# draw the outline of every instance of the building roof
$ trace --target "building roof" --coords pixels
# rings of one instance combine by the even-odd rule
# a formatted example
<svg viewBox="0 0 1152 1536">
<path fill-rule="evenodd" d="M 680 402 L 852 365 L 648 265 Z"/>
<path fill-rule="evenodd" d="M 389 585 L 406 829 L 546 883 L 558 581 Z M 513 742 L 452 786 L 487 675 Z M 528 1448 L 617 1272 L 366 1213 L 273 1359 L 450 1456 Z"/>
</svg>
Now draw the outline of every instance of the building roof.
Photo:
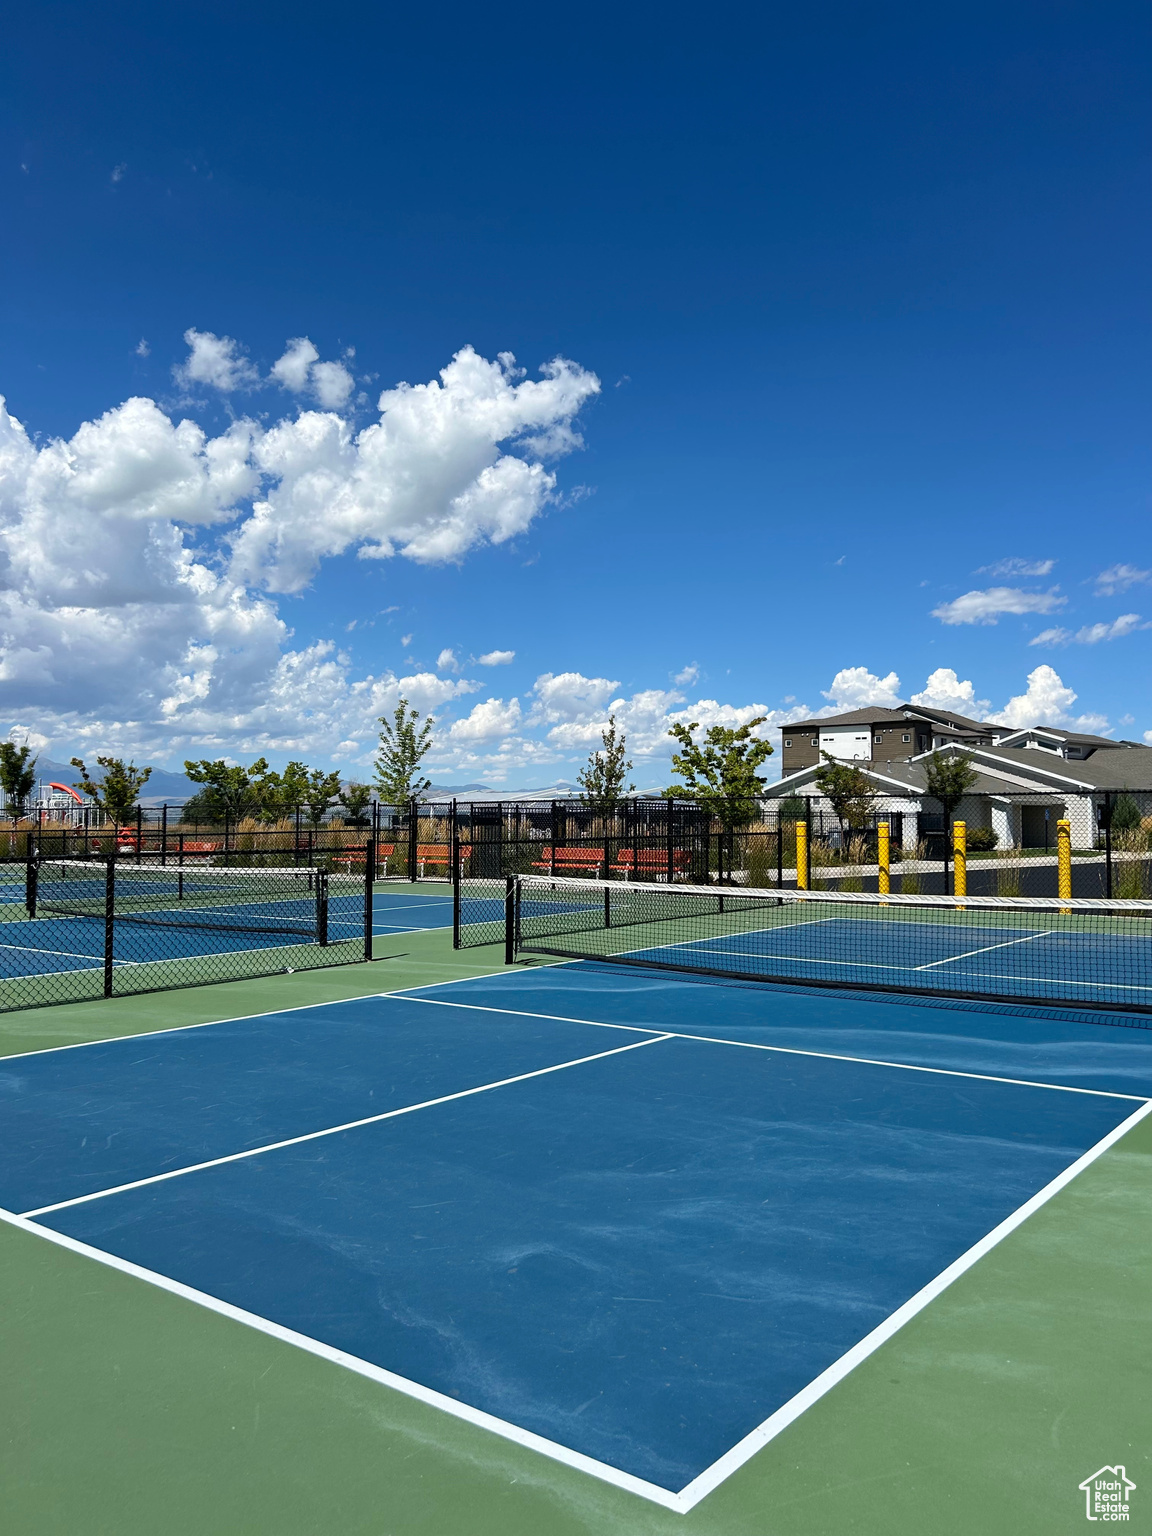
<svg viewBox="0 0 1152 1536">
<path fill-rule="evenodd" d="M 855 725 L 903 725 L 915 720 L 922 720 L 963 732 L 989 732 L 999 728 L 970 719 L 952 712 L 911 705 L 903 705 L 896 708 L 872 706 L 835 715 L 800 720 L 783 726 L 781 730 L 794 732 L 830 727 L 849 727 Z"/>
</svg>

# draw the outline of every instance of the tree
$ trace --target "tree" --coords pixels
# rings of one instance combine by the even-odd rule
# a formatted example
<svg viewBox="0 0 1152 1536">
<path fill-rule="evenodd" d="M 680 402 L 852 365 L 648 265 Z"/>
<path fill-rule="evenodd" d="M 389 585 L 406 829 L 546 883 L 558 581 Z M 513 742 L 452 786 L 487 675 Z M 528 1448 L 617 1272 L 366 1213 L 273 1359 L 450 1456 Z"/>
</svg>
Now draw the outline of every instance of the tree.
<svg viewBox="0 0 1152 1536">
<path fill-rule="evenodd" d="M 773 751 L 772 744 L 754 737 L 751 733 L 768 718 L 762 715 L 735 729 L 717 725 L 709 728 L 701 746 L 693 739 L 700 723 L 674 724 L 668 733 L 680 744 L 681 751 L 672 756 L 672 768 L 684 781 L 683 787 L 674 786 L 665 791 L 666 796 L 691 798 L 709 810 L 729 831 L 752 820 L 766 782 L 755 771 Z"/>
<path fill-rule="evenodd" d="M 307 802 L 309 791 L 309 770 L 303 762 L 294 759 L 288 763 L 282 773 L 267 769 L 257 775 L 256 765 L 249 771 L 252 781 L 254 804 L 253 808 L 264 823 L 273 823 L 286 818 L 291 819 Z"/>
<path fill-rule="evenodd" d="M 365 812 L 371 800 L 371 787 L 352 780 L 345 788 L 340 790 L 336 798 L 347 814 L 348 818 L 356 828 L 366 826 L 368 819 Z"/>
<path fill-rule="evenodd" d="M 82 760 L 75 757 L 70 760 L 72 766 L 80 770 L 81 781 L 73 787 L 90 798 L 118 826 L 125 822 L 137 801 L 140 791 L 151 775 L 151 767 L 137 768 L 134 763 L 126 763 L 121 759 L 108 756 L 98 756 L 96 762 L 104 771 L 103 780 L 93 780 Z"/>
<path fill-rule="evenodd" d="M 248 768 L 229 765 L 223 760 L 186 760 L 184 766 L 186 775 L 191 781 L 206 786 L 194 799 L 201 803 L 210 820 L 223 820 L 227 818 L 234 822 L 258 809 L 262 799 L 262 789 L 269 772 L 266 759 L 260 758 Z"/>
<path fill-rule="evenodd" d="M 611 815 L 621 797 L 634 791 L 636 785 L 625 782 L 633 766 L 631 760 L 625 760 L 626 735 L 623 730 L 617 731 L 614 715 L 610 715 L 607 729 L 601 732 L 602 747 L 590 753 L 586 766 L 576 776 L 581 788 L 580 801 L 601 815 Z"/>
<path fill-rule="evenodd" d="M 940 802 L 944 810 L 945 832 L 949 829 L 954 811 L 972 785 L 976 783 L 978 776 L 972 765 L 973 759 L 968 753 L 946 754 L 936 750 L 928 759 L 926 765 L 926 791 L 929 796 Z"/>
<path fill-rule="evenodd" d="M 35 786 L 36 778 L 35 771 L 37 759 L 31 756 L 31 747 L 27 744 L 17 747 L 11 740 L 0 743 L 0 787 L 4 791 L 9 815 L 15 819 L 25 814 L 27 801 Z"/>
<path fill-rule="evenodd" d="M 806 819 L 807 811 L 805 800 L 793 790 L 779 801 L 777 812 L 778 823 L 802 821 Z"/>
<path fill-rule="evenodd" d="M 430 714 L 421 726 L 419 712 L 409 708 L 407 699 L 400 698 L 392 719 L 380 716 L 380 745 L 375 765 L 375 782 L 383 802 L 401 806 L 430 788 L 430 780 L 420 776 L 418 772 L 421 762 L 432 747 L 434 719 Z"/>
<path fill-rule="evenodd" d="M 1113 805 L 1110 824 L 1112 831 L 1131 831 L 1140 827 L 1142 820 L 1138 806 L 1127 792 L 1123 792 Z M 4 748 L 0 746 L 0 754 Z"/>
<path fill-rule="evenodd" d="M 310 824 L 314 827 L 319 827 L 327 811 L 340 788 L 340 776 L 338 772 L 327 773 L 317 768 L 308 775 L 303 802 Z"/>
<path fill-rule="evenodd" d="M 839 823 L 842 835 L 847 829 L 862 828 L 876 791 L 864 771 L 854 763 L 839 761 L 826 752 L 821 752 L 824 763 L 815 773 L 815 784 L 820 792 L 830 803 Z"/>
</svg>

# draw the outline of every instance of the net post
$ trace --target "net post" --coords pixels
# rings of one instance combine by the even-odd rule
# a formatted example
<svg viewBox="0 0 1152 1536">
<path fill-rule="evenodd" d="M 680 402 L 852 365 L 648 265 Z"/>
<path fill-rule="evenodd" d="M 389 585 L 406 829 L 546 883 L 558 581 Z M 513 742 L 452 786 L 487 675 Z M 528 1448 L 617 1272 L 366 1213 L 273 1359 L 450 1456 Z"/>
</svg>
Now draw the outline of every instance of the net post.
<svg viewBox="0 0 1152 1536">
<path fill-rule="evenodd" d="M 364 930 L 364 959 L 369 962 L 373 960 L 373 905 L 375 870 L 375 841 L 370 838 L 365 844 Z"/>
<path fill-rule="evenodd" d="M 27 859 L 25 900 L 29 919 L 34 919 L 37 914 L 37 867 L 30 840 L 29 839 Z"/>
<path fill-rule="evenodd" d="M 953 894 L 957 897 L 967 897 L 967 866 L 966 821 L 958 820 L 953 823 Z"/>
<path fill-rule="evenodd" d="M 807 891 L 809 887 L 809 863 L 808 824 L 806 819 L 797 819 L 794 824 L 796 848 L 796 883 L 799 890 Z"/>
<path fill-rule="evenodd" d="M 890 825 L 886 820 L 877 824 L 878 882 L 878 892 L 882 895 L 890 895 Z"/>
<path fill-rule="evenodd" d="M 104 928 L 104 947 L 103 994 L 106 999 L 113 996 L 114 957 L 115 868 L 116 862 L 115 841 L 114 839 L 106 864 Z"/>
<path fill-rule="evenodd" d="M 454 798 L 452 805 L 451 847 L 453 900 L 452 913 L 452 947 L 458 951 L 460 945 L 461 864 L 457 803 Z"/>
<path fill-rule="evenodd" d="M 1071 822 L 1067 819 L 1059 819 L 1057 823 L 1058 887 L 1058 895 L 1061 900 L 1070 900 L 1072 895 L 1071 838 Z"/>
<path fill-rule="evenodd" d="M 509 965 L 514 964 L 516 944 L 516 882 L 514 876 L 507 876 L 505 892 L 505 951 L 504 964 Z"/>
<path fill-rule="evenodd" d="M 328 947 L 328 891 L 327 872 L 323 870 L 317 870 L 316 877 L 316 916 L 318 943 L 320 947 Z"/>
</svg>

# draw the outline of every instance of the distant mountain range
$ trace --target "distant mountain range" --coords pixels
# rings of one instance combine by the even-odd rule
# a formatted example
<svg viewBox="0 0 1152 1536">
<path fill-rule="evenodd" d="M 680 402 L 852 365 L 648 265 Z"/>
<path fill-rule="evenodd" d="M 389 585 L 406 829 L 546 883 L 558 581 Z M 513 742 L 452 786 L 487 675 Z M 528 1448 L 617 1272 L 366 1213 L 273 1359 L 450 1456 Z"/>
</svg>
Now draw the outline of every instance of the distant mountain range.
<svg viewBox="0 0 1152 1536">
<path fill-rule="evenodd" d="M 146 792 L 140 798 L 141 804 L 147 807 L 161 805 L 166 802 L 172 804 L 182 803 L 193 795 L 197 788 L 185 775 L 154 768 L 145 786 Z M 41 756 L 36 764 L 37 779 L 45 784 L 52 781 L 71 786 L 79 780 L 79 772 L 68 763 Z M 90 771 L 95 771 L 95 753 L 87 758 Z"/>
</svg>

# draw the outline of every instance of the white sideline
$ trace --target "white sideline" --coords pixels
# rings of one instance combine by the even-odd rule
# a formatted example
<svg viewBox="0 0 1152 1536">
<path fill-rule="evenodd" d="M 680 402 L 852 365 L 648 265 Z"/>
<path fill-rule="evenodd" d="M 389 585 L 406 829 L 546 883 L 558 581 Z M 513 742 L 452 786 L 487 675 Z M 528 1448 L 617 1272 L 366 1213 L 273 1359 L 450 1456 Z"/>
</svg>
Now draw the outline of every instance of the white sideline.
<svg viewBox="0 0 1152 1536">
<path fill-rule="evenodd" d="M 341 1366 L 549 1458 L 675 1512 L 685 1514 L 750 1460 L 754 1455 L 840 1381 L 1152 1111 L 1149 1100 L 892 1313 L 889 1317 L 678 1492 L 668 1490 L 311 1338 L 28 1219 L 0 1208 L 0 1220 L 6 1223 Z"/>
</svg>

